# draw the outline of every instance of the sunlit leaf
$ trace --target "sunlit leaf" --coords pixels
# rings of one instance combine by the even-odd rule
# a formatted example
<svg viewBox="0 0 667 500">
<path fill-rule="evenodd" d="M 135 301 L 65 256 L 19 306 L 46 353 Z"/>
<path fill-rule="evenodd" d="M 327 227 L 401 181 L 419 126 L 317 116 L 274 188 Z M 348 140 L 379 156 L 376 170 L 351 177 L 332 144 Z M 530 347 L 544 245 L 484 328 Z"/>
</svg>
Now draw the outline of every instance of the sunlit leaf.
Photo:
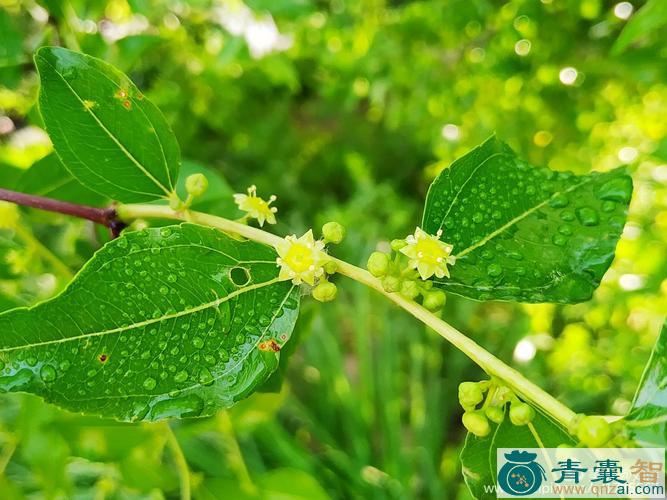
<svg viewBox="0 0 667 500">
<path fill-rule="evenodd" d="M 167 196 L 172 192 L 178 176 L 180 154 L 176 140 L 160 111 L 146 99 L 128 77 L 107 63 L 86 55 L 55 47 L 44 47 L 35 54 L 35 62 L 39 71 L 41 83 L 39 102 L 42 116 L 56 152 L 67 169 L 84 185 L 110 198 L 124 202 L 139 202 Z"/>
<path fill-rule="evenodd" d="M 300 291 L 290 282 L 278 282 L 275 250 L 254 242 L 241 242 L 212 229 L 190 224 L 128 233 L 108 244 L 87 264 L 65 291 L 55 298 L 29 309 L 15 309 L 0 316 L 0 358 L 3 368 L 0 374 L 0 390 L 32 392 L 66 409 L 124 420 L 156 420 L 168 417 L 209 415 L 248 395 L 278 367 L 280 349 L 290 337 L 297 315 Z"/>
<path fill-rule="evenodd" d="M 432 235 L 443 229 L 442 239 L 453 244 L 453 254 L 457 259 L 451 270 L 451 278 L 435 279 L 438 286 L 447 291 L 480 300 L 515 300 L 527 302 L 550 302 L 573 303 L 589 299 L 614 258 L 615 247 L 622 231 L 632 191 L 632 181 L 623 169 L 581 176 L 534 167 L 517 157 L 508 146 L 493 137 L 445 169 L 432 184 L 428 193 L 423 219 L 423 228 Z"/>
</svg>

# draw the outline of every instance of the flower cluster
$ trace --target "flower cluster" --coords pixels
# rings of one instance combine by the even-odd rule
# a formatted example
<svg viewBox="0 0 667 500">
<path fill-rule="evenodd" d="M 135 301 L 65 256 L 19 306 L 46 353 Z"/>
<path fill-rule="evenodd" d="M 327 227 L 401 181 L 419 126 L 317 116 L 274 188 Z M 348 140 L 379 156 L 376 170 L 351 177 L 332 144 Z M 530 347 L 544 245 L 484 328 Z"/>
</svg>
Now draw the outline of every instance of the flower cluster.
<svg viewBox="0 0 667 500">
<path fill-rule="evenodd" d="M 486 437 L 491 431 L 491 422 L 499 424 L 504 420 L 506 407 L 509 403 L 509 417 L 512 424 L 518 426 L 527 425 L 532 421 L 535 415 L 534 409 L 528 404 L 522 401 L 507 387 L 494 379 L 477 382 L 463 382 L 459 385 L 458 392 L 459 401 L 464 410 L 462 421 L 467 430 L 478 437 Z"/>
<path fill-rule="evenodd" d="M 325 248 L 326 243 L 336 243 L 341 242 L 345 234 L 345 229 L 339 223 L 329 222 L 322 227 L 323 240 L 315 240 L 312 230 L 308 230 L 305 234 L 298 238 L 294 235 L 288 236 L 275 246 L 278 254 L 277 263 L 280 267 L 279 280 L 290 280 L 297 285 L 304 283 L 313 286 L 312 295 L 317 301 L 326 302 L 333 300 L 337 294 L 337 286 L 329 281 L 329 275 L 336 273 L 336 265 L 334 260 L 326 253 Z"/>
<path fill-rule="evenodd" d="M 371 274 L 381 279 L 384 289 L 389 292 L 399 292 L 407 298 L 414 300 L 420 295 L 423 297 L 422 304 L 430 310 L 441 310 L 447 300 L 443 291 L 433 289 L 433 282 L 428 279 L 434 277 L 441 278 L 450 276 L 448 266 L 455 265 L 455 257 L 451 254 L 453 249 L 452 245 L 441 240 L 442 231 L 438 231 L 435 235 L 430 235 L 417 226 L 414 233 L 404 238 L 391 241 L 391 248 L 396 253 L 393 259 L 391 255 L 381 252 L 374 252 L 368 260 L 367 267 Z"/>
<path fill-rule="evenodd" d="M 442 230 L 438 230 L 436 235 L 430 235 L 417 226 L 414 234 L 409 236 L 405 239 L 406 245 L 399 251 L 409 258 L 409 266 L 413 269 L 417 269 L 422 280 L 428 279 L 434 275 L 438 278 L 449 277 L 450 275 L 447 265 L 455 265 L 455 257 L 451 255 L 453 245 L 441 241 Z"/>
<path fill-rule="evenodd" d="M 270 207 L 271 203 L 277 199 L 276 195 L 271 195 L 267 201 L 257 195 L 257 189 L 254 184 L 247 189 L 247 194 L 234 194 L 234 200 L 241 211 L 246 212 L 245 218 L 252 218 L 257 220 L 260 226 L 263 226 L 265 221 L 271 224 L 276 224 L 276 220 L 275 213 L 279 210 L 275 207 Z"/>
</svg>

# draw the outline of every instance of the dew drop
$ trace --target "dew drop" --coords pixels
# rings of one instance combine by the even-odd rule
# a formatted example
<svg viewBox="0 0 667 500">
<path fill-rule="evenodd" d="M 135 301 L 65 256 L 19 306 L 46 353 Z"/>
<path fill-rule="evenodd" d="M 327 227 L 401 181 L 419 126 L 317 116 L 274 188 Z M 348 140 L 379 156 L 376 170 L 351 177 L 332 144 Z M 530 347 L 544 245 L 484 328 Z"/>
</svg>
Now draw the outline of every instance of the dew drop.
<svg viewBox="0 0 667 500">
<path fill-rule="evenodd" d="M 595 226 L 599 224 L 599 217 L 596 211 L 589 207 L 581 207 L 576 210 L 576 215 L 581 224 L 585 226 Z"/>
<path fill-rule="evenodd" d="M 183 370 L 181 371 L 180 371 L 174 375 L 174 380 L 176 383 L 180 383 L 184 382 L 188 379 L 188 375 L 187 371 Z"/>
<path fill-rule="evenodd" d="M 166 399 L 158 402 L 151 408 L 151 419 L 156 420 L 173 417 L 193 417 L 201 415 L 204 405 L 203 400 L 198 396 L 192 394 L 174 399 Z"/>
<path fill-rule="evenodd" d="M 193 346 L 198 349 L 200 349 L 204 346 L 204 342 L 202 338 L 198 337 L 194 337 L 192 341 Z"/>
<path fill-rule="evenodd" d="M 560 217 L 563 221 L 570 222 L 575 220 L 575 216 L 573 212 L 569 210 L 563 210 L 560 215 Z"/>
<path fill-rule="evenodd" d="M 604 201 L 602 204 L 602 211 L 606 212 L 607 213 L 612 212 L 614 211 L 616 207 L 616 203 L 613 201 Z"/>
<path fill-rule="evenodd" d="M 502 268 L 499 264 L 493 263 L 487 267 L 487 273 L 489 276 L 496 277 L 501 275 L 502 273 Z"/>
<path fill-rule="evenodd" d="M 26 369 L 22 369 L 14 374 L 0 377 L 0 392 L 12 391 L 20 391 L 29 385 L 33 378 L 33 371 Z"/>
<path fill-rule="evenodd" d="M 199 383 L 203 385 L 210 385 L 213 383 L 214 379 L 211 373 L 208 368 L 202 368 L 199 375 Z"/>
<path fill-rule="evenodd" d="M 552 197 L 549 201 L 549 205 L 554 208 L 562 208 L 566 207 L 569 203 L 569 201 L 566 195 L 562 193 L 559 193 Z"/>
<path fill-rule="evenodd" d="M 148 390 L 152 390 L 156 387 L 157 383 L 155 379 L 150 377 L 149 377 L 144 380 L 143 384 L 144 389 Z"/>
<path fill-rule="evenodd" d="M 561 234 L 556 234 L 552 236 L 552 241 L 555 245 L 560 246 L 564 246 L 567 242 L 567 237 Z"/>
<path fill-rule="evenodd" d="M 483 214 L 479 212 L 477 212 L 473 214 L 472 218 L 473 222 L 478 223 L 482 222 L 483 218 Z"/>
<path fill-rule="evenodd" d="M 567 224 L 565 224 L 558 227 L 558 232 L 563 235 L 567 236 L 572 235 L 573 231 L 571 226 Z"/>
<path fill-rule="evenodd" d="M 162 286 L 163 287 L 160 287 L 159 291 L 162 295 L 166 295 L 170 292 L 169 291 L 168 287 L 164 286 Z"/>
<path fill-rule="evenodd" d="M 610 180 L 604 183 L 596 192 L 597 196 L 602 200 L 626 203 L 630 200 L 632 192 L 632 181 L 630 177 L 626 176 L 622 176 Z"/>
<path fill-rule="evenodd" d="M 45 382 L 50 382 L 56 379 L 56 371 L 54 367 L 50 365 L 43 365 L 40 371 L 40 378 Z"/>
</svg>

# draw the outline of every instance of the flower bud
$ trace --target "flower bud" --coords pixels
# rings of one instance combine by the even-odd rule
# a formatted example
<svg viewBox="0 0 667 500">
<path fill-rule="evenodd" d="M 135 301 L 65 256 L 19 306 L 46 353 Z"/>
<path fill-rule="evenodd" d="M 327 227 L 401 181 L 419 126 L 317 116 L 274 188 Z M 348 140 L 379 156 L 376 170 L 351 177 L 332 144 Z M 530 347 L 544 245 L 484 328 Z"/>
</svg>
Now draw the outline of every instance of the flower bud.
<svg viewBox="0 0 667 500">
<path fill-rule="evenodd" d="M 401 281 L 398 277 L 394 276 L 385 276 L 382 280 L 382 285 L 386 292 L 395 292 L 400 291 Z"/>
<path fill-rule="evenodd" d="M 408 280 L 404 280 L 401 284 L 400 293 L 407 298 L 412 299 L 416 298 L 420 294 L 420 289 L 416 281 Z"/>
<path fill-rule="evenodd" d="M 440 290 L 430 291 L 424 294 L 423 305 L 426 308 L 432 311 L 438 310 L 445 306 L 446 300 L 446 296 L 444 292 Z"/>
<path fill-rule="evenodd" d="M 322 227 L 322 234 L 325 241 L 335 244 L 339 244 L 344 238 L 346 234 L 346 229 L 342 225 L 337 222 L 326 222 Z"/>
<path fill-rule="evenodd" d="M 535 413 L 532 407 L 526 403 L 520 402 L 518 401 L 511 404 L 509 414 L 511 423 L 518 426 L 526 425 L 531 422 L 534 417 Z"/>
<path fill-rule="evenodd" d="M 603 417 L 597 416 L 586 416 L 580 421 L 577 432 L 577 436 L 582 443 L 590 448 L 601 447 L 607 443 L 612 438 L 612 431 L 610 425 Z"/>
<path fill-rule="evenodd" d="M 205 193 L 208 187 L 208 180 L 204 175 L 200 173 L 196 173 L 191 175 L 186 178 L 185 186 L 188 194 L 194 197 L 200 196 Z"/>
<path fill-rule="evenodd" d="M 403 239 L 393 239 L 390 244 L 391 248 L 395 251 L 399 251 L 399 250 L 407 245 L 407 242 Z"/>
<path fill-rule="evenodd" d="M 481 412 L 475 411 L 466 411 L 462 417 L 463 424 L 469 432 L 479 437 L 485 437 L 490 433 L 491 429 L 490 425 L 486 417 Z"/>
<path fill-rule="evenodd" d="M 479 385 L 474 382 L 462 382 L 458 388 L 458 395 L 460 404 L 465 408 L 473 408 L 482 401 L 484 397 L 483 392 Z"/>
<path fill-rule="evenodd" d="M 386 275 L 389 269 L 390 265 L 390 260 L 388 255 L 384 253 L 380 252 L 373 252 L 370 256 L 367 262 L 367 268 L 372 275 L 376 277 L 381 277 Z"/>
<path fill-rule="evenodd" d="M 503 407 L 493 406 L 488 406 L 485 410 L 485 414 L 488 419 L 497 424 L 501 424 L 504 419 L 505 413 Z"/>
<path fill-rule="evenodd" d="M 321 302 L 328 302 L 334 300 L 337 294 L 337 289 L 336 285 L 330 282 L 322 282 L 312 289 L 312 294 L 313 298 Z"/>
<path fill-rule="evenodd" d="M 324 271 L 328 274 L 330 275 L 336 273 L 338 267 L 335 261 L 331 260 L 328 260 L 323 266 Z"/>
</svg>

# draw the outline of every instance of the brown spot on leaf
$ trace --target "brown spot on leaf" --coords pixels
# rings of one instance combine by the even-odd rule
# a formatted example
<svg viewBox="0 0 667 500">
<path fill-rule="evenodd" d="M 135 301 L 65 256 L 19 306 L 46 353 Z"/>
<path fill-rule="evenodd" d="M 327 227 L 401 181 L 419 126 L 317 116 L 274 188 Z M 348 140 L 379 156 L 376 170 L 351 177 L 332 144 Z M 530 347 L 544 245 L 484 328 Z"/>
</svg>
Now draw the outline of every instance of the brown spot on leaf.
<svg viewBox="0 0 667 500">
<path fill-rule="evenodd" d="M 281 348 L 279 344 L 273 339 L 269 339 L 271 340 L 261 342 L 258 346 L 261 351 L 270 352 L 270 351 L 275 352 L 279 352 Z"/>
</svg>

